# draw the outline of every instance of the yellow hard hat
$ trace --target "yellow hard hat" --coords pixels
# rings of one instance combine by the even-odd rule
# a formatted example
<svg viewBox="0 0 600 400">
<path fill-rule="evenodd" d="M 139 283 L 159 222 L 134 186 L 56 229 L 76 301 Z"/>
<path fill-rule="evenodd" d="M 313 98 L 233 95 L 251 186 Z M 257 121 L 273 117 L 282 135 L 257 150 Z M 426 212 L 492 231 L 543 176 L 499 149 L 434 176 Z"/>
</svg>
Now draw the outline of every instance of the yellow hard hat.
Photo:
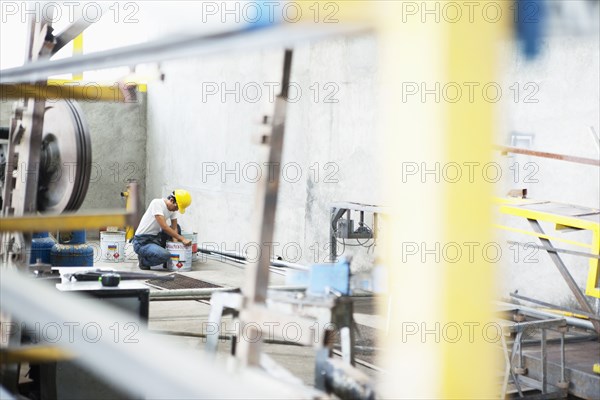
<svg viewBox="0 0 600 400">
<path fill-rule="evenodd" d="M 174 196 L 178 206 L 178 210 L 181 214 L 185 214 L 185 209 L 191 204 L 192 200 L 192 198 L 189 192 L 185 190 L 177 189 L 178 190 L 174 190 L 173 195 Z"/>
</svg>

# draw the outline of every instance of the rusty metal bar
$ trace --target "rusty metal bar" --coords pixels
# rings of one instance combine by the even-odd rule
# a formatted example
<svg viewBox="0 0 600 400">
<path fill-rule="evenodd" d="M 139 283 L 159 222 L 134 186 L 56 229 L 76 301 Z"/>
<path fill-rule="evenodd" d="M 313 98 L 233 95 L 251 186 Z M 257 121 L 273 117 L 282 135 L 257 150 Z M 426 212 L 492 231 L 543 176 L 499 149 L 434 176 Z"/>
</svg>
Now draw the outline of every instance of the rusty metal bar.
<svg viewBox="0 0 600 400">
<path fill-rule="evenodd" d="M 588 165 L 596 166 L 600 167 L 600 159 L 592 159 L 583 157 L 573 156 L 555 153 L 545 152 L 514 147 L 506 146 L 494 145 L 494 148 L 504 153 L 508 153 L 521 154 L 564 161 Z"/>
<path fill-rule="evenodd" d="M 268 140 L 269 148 L 269 165 L 272 166 L 267 177 L 263 177 L 259 183 L 256 198 L 256 208 L 259 212 L 257 222 L 260 230 L 259 237 L 261 250 L 258 261 L 250 264 L 246 272 L 246 280 L 243 289 L 244 302 L 239 314 L 243 324 L 250 321 L 265 303 L 269 281 L 270 253 L 268 244 L 272 242 L 275 224 L 275 218 L 278 196 L 279 180 L 285 127 L 285 123 L 292 58 L 292 50 L 285 49 L 281 94 L 276 99 L 275 110 L 272 120 L 272 131 Z M 252 342 L 242 340 L 237 353 L 242 364 L 258 366 L 260 362 L 260 341 Z"/>
<path fill-rule="evenodd" d="M 590 319 L 600 320 L 600 316 L 590 313 L 582 311 L 571 309 L 573 308 L 563 307 L 542 301 L 513 293 L 509 293 L 511 297 L 547 307 L 553 309 L 562 311 L 583 316 Z"/>
</svg>

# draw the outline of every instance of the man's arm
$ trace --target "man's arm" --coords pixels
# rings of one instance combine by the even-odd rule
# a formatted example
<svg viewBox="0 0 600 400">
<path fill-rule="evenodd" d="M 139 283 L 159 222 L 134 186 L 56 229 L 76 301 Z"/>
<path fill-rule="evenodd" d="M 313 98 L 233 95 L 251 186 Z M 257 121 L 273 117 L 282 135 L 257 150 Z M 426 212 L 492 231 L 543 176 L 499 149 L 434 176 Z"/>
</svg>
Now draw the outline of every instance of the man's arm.
<svg viewBox="0 0 600 400">
<path fill-rule="evenodd" d="M 177 219 L 171 219 L 171 229 L 176 232 L 178 231 L 177 228 Z M 180 240 L 173 237 L 174 240 L 176 241 Z"/>
<path fill-rule="evenodd" d="M 172 237 L 180 241 L 186 246 L 188 246 L 192 244 L 191 240 L 186 240 L 183 236 L 179 235 L 176 229 L 176 219 L 175 222 L 175 229 L 172 228 L 167 225 L 165 217 L 161 215 L 155 215 L 156 220 L 159 225 L 160 225 L 161 229 Z"/>
</svg>

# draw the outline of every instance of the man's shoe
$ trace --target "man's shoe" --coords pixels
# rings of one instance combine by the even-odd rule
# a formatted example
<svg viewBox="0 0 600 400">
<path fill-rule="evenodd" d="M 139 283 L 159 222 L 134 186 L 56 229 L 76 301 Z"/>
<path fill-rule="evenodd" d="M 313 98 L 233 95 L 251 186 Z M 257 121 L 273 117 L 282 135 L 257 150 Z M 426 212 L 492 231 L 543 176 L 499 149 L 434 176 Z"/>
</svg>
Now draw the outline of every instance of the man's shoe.
<svg viewBox="0 0 600 400">
<path fill-rule="evenodd" d="M 142 265 L 140 261 L 139 260 L 137 265 L 139 269 L 144 270 L 150 270 L 150 267 L 144 266 Z"/>
</svg>

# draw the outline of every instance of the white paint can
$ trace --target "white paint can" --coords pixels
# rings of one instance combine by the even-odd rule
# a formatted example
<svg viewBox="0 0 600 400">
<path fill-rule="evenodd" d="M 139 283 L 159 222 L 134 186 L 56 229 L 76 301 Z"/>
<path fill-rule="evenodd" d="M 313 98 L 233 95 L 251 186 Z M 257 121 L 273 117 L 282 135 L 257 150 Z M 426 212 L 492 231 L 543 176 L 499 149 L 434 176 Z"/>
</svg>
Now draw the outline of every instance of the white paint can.
<svg viewBox="0 0 600 400">
<path fill-rule="evenodd" d="M 170 241 L 166 243 L 166 249 L 170 252 L 171 258 L 167 265 L 168 270 L 173 271 L 191 271 L 192 261 L 192 246 L 185 246 L 180 242 L 172 242 Z"/>
<path fill-rule="evenodd" d="M 197 261 L 198 259 L 198 249 L 197 236 L 197 232 L 190 233 L 188 232 L 182 232 L 181 235 L 185 237 L 187 239 L 192 241 L 192 261 Z"/>
<path fill-rule="evenodd" d="M 126 241 L 125 232 L 121 231 L 100 231 L 100 239 L 101 256 L 102 260 L 106 260 L 112 262 L 124 262 L 126 258 L 125 255 L 125 247 Z"/>
</svg>

